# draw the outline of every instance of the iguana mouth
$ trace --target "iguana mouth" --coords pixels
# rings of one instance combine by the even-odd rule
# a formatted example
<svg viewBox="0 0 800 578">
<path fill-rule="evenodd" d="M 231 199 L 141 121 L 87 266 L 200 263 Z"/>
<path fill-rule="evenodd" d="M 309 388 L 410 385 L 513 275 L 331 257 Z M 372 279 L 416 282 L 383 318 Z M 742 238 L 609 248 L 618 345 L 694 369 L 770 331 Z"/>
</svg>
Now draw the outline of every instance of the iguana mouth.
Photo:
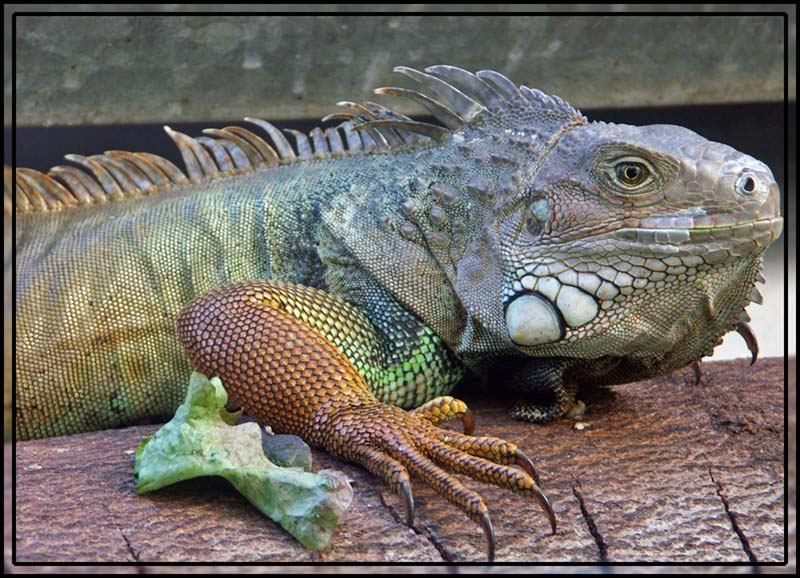
<svg viewBox="0 0 800 578">
<path fill-rule="evenodd" d="M 705 227 L 629 228 L 616 231 L 612 237 L 618 244 L 619 252 L 630 256 L 613 265 L 586 267 L 578 271 L 563 262 L 552 262 L 547 265 L 526 267 L 524 275 L 511 283 L 504 296 L 504 314 L 509 337 L 515 344 L 523 346 L 541 345 L 561 341 L 572 331 L 577 331 L 594 320 L 616 301 L 641 290 L 652 290 L 668 283 L 680 283 L 697 274 L 698 267 L 714 266 L 760 253 L 780 235 L 783 223 L 781 216 L 753 221 Z"/>
<path fill-rule="evenodd" d="M 613 233 L 616 239 L 644 246 L 668 245 L 672 246 L 689 245 L 709 245 L 716 242 L 726 248 L 732 246 L 736 249 L 736 255 L 750 254 L 762 250 L 771 244 L 780 235 L 783 225 L 782 216 L 737 223 L 708 226 L 697 225 L 697 219 L 688 218 L 653 220 L 654 227 L 624 228 Z"/>
</svg>

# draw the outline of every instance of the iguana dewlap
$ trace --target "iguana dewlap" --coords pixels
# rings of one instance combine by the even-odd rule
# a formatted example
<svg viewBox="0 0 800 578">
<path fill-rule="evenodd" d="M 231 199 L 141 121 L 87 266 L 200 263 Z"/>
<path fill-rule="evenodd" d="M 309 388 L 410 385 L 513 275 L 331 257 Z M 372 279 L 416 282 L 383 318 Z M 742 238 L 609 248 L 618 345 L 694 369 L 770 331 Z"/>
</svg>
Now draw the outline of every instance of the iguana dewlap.
<svg viewBox="0 0 800 578">
<path fill-rule="evenodd" d="M 398 67 L 426 92 L 384 87 L 377 94 L 410 98 L 426 106 L 441 125 L 417 122 L 375 103 L 344 103 L 343 123 L 305 135 L 292 130 L 294 146 L 271 123 L 249 118 L 270 140 L 238 126 L 206 131 L 210 136 L 194 138 L 166 129 L 183 153 L 185 172 L 158 156 L 113 151 L 91 157 L 67 157 L 84 168 L 56 167 L 46 174 L 18 168 L 14 206 L 16 221 L 16 436 L 25 439 L 107 428 L 173 412 L 192 366 L 221 377 L 232 398 L 254 416 L 365 467 L 403 493 L 411 520 L 413 509 L 409 477 L 421 477 L 484 526 L 493 553 L 491 523 L 483 499 L 447 472 L 458 472 L 535 497 L 555 524 L 530 462 L 516 446 L 502 440 L 454 434 L 434 426 L 444 418 L 467 415 L 464 404 L 447 396 L 466 371 L 510 374 L 504 381 L 524 398 L 511 413 L 532 422 L 562 415 L 573 406 L 578 385 L 623 383 L 665 373 L 698 361 L 735 328 L 755 351 L 744 308 L 756 299 L 763 252 L 781 232 L 779 189 L 768 167 L 751 157 L 675 125 L 634 126 L 592 123 L 561 99 L 515 84 L 496 72 L 434 66 L 424 72 Z M 529 401 L 541 393 L 550 397 L 543 406 Z"/>
</svg>

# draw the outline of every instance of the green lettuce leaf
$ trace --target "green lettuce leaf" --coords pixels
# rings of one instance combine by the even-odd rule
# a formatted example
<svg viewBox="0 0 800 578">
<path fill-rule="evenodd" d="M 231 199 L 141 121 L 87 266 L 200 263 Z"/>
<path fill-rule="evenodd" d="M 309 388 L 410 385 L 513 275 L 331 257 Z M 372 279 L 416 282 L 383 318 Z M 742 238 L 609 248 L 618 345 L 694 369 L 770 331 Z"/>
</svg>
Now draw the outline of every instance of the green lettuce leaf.
<svg viewBox="0 0 800 578">
<path fill-rule="evenodd" d="M 209 379 L 195 371 L 191 377 L 186 398 L 172 419 L 153 435 L 142 440 L 135 453 L 134 473 L 137 493 L 150 492 L 177 482 L 201 476 L 223 476 L 257 508 L 288 531 L 308 549 L 317 550 L 328 544 L 339 518 L 351 503 L 353 494 L 349 481 L 342 473 L 330 470 L 311 473 L 296 465 L 310 467 L 310 452 L 305 444 L 295 436 L 281 436 L 277 444 L 264 444 L 275 450 L 280 462 L 294 467 L 277 466 L 265 456 L 261 428 L 254 422 L 233 426 L 237 415 L 225 410 L 228 396 L 218 378 Z"/>
</svg>

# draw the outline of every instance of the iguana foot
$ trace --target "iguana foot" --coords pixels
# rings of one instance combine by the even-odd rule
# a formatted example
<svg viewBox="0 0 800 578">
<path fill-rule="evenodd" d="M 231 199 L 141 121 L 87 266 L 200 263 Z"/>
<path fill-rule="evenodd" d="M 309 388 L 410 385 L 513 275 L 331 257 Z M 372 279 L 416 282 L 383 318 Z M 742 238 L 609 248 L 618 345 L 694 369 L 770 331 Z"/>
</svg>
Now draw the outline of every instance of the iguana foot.
<svg viewBox="0 0 800 578">
<path fill-rule="evenodd" d="M 334 455 L 358 463 L 388 483 L 392 489 L 403 497 L 406 510 L 406 523 L 413 526 L 414 504 L 410 481 L 411 477 L 421 479 L 449 501 L 464 511 L 474 521 L 482 526 L 487 539 L 489 560 L 493 560 L 495 543 L 489 511 L 481 495 L 461 483 L 451 472 L 463 474 L 473 479 L 507 489 L 521 495 L 534 498 L 547 516 L 554 534 L 556 530 L 555 517 L 549 502 L 538 485 L 538 477 L 530 459 L 514 444 L 495 437 L 476 437 L 438 428 L 422 417 L 395 407 L 378 404 L 371 404 L 366 406 L 347 408 L 333 416 L 328 426 Z"/>
<path fill-rule="evenodd" d="M 424 481 L 482 526 L 487 539 L 489 560 L 494 558 L 495 541 L 488 509 L 481 496 L 461 483 L 451 471 L 534 498 L 548 517 L 553 533 L 557 527 L 552 508 L 540 488 L 531 461 L 514 444 L 497 438 L 472 436 L 439 428 L 432 424 L 452 416 L 466 418 L 465 429 L 471 429 L 468 409 L 462 401 L 440 397 L 411 412 L 379 402 L 355 366 L 320 330 L 322 315 L 337 327 L 351 327 L 358 321 L 352 307 L 330 295 L 310 288 L 274 282 L 249 282 L 217 290 L 190 303 L 179 315 L 178 333 L 192 362 L 206 375 L 219 376 L 233 401 L 254 417 L 278 431 L 299 435 L 311 445 L 328 450 L 334 456 L 358 463 L 387 482 L 406 502 L 406 522 L 413 524 L 414 504 L 410 480 L 412 476 Z"/>
</svg>

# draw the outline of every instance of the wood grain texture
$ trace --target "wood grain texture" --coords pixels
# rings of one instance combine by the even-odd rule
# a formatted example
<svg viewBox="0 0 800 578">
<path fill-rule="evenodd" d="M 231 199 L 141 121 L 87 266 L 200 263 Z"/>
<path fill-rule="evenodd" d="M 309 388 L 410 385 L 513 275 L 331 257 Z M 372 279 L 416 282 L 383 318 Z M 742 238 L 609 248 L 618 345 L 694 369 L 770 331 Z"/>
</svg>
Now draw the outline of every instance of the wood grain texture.
<svg viewBox="0 0 800 578">
<path fill-rule="evenodd" d="M 534 460 L 559 521 L 559 533 L 549 536 L 546 520 L 535 504 L 499 489 L 473 482 L 466 482 L 482 493 L 490 507 L 498 541 L 497 562 L 511 562 L 781 562 L 784 558 L 784 359 L 764 359 L 749 369 L 745 360 L 704 364 L 704 383 L 695 387 L 690 369 L 666 377 L 579 396 L 590 405 L 582 421 L 592 425 L 580 431 L 567 419 L 541 427 L 514 421 L 505 414 L 511 400 L 490 400 L 477 395 L 465 397 L 477 416 L 476 431 L 515 440 Z M 133 451 L 140 439 L 158 426 L 143 426 L 17 444 L 16 453 L 16 562 L 40 564 L 114 562 L 122 564 L 156 562 L 344 562 L 353 561 L 438 563 L 483 562 L 484 544 L 480 529 L 430 489 L 415 483 L 416 528 L 404 526 L 401 500 L 365 471 L 314 451 L 314 469 L 336 467 L 353 479 L 355 499 L 327 550 L 312 555 L 219 479 L 192 480 L 143 497 L 133 493 Z M 5 565 L 12 571 L 31 571 L 39 567 L 12 566 L 9 520 L 11 452 L 6 451 L 6 498 Z M 791 488 L 790 519 L 794 524 L 795 494 Z M 793 392 L 794 362 L 790 362 L 791 388 Z"/>
</svg>

